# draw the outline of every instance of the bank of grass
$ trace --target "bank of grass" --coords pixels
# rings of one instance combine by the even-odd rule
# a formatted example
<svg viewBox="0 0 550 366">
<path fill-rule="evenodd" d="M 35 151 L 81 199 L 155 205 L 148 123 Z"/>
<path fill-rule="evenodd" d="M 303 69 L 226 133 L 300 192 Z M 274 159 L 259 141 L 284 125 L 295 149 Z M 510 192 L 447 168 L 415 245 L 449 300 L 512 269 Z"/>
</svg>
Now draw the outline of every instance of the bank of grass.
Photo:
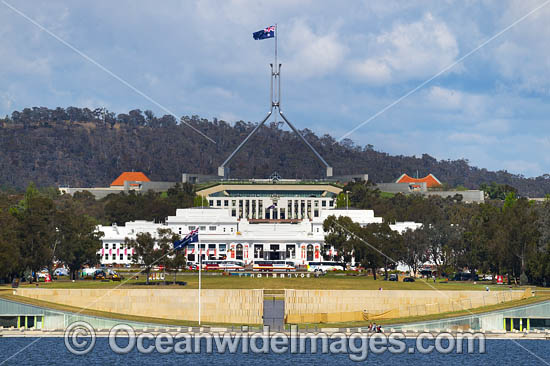
<svg viewBox="0 0 550 366">
<path fill-rule="evenodd" d="M 374 322 L 375 323 L 391 328 L 391 325 L 413 323 L 445 319 L 464 316 L 468 315 L 479 314 L 518 307 L 545 301 L 550 301 L 550 294 L 545 293 L 524 299 L 510 301 L 493 305 L 480 307 L 466 310 L 426 315 L 387 319 L 381 319 L 365 321 L 355 322 L 329 323 L 318 323 L 300 324 L 299 329 L 310 328 L 344 328 L 365 327 Z"/>
<path fill-rule="evenodd" d="M 202 289 L 283 289 L 322 290 L 326 289 L 339 290 L 377 290 L 381 288 L 385 290 L 473 290 L 485 291 L 487 286 L 491 291 L 510 290 L 507 285 L 494 285 L 488 282 L 458 282 L 452 281 L 445 283 L 438 281 L 435 284 L 432 280 L 418 279 L 414 282 L 394 282 L 381 279 L 374 280 L 372 276 L 364 276 L 328 275 L 318 278 L 311 277 L 307 278 L 294 277 L 290 278 L 277 278 L 262 276 L 262 278 L 252 277 L 227 276 L 204 274 L 202 278 Z M 173 275 L 166 276 L 168 285 L 146 285 L 142 275 L 138 280 L 124 280 L 120 282 L 105 282 L 90 280 L 80 280 L 73 282 L 61 279 L 50 283 L 39 283 L 37 288 L 72 288 L 76 289 L 97 288 L 113 288 L 117 287 L 132 288 L 194 289 L 198 289 L 198 274 L 178 274 L 177 281 L 186 281 L 186 286 L 170 284 L 173 280 Z M 36 287 L 36 284 L 22 284 L 22 287 Z M 513 289 L 523 289 L 520 287 L 513 287 Z"/>
</svg>

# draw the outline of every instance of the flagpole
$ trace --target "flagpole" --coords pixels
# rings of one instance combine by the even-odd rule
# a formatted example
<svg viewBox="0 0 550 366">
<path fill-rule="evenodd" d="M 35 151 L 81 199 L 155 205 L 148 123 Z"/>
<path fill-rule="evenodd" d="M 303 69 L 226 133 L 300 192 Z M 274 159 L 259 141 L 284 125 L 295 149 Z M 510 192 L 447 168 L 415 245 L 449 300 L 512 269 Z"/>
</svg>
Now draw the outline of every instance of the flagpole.
<svg viewBox="0 0 550 366">
<path fill-rule="evenodd" d="M 277 50 L 278 46 L 277 43 L 278 43 L 277 39 L 278 27 L 276 22 L 275 27 L 275 71 L 278 72 L 277 55 Z"/>
<path fill-rule="evenodd" d="M 201 284 L 202 264 L 202 250 L 200 242 L 200 238 L 198 242 L 199 250 L 199 275 L 198 294 L 198 321 L 199 327 L 201 324 Z"/>
</svg>

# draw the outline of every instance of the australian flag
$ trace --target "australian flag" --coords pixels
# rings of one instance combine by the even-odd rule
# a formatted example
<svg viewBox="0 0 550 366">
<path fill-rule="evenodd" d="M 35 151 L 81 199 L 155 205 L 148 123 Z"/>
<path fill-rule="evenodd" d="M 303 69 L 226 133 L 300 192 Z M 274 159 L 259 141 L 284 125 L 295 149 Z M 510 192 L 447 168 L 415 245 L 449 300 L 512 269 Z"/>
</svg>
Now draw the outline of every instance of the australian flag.
<svg viewBox="0 0 550 366">
<path fill-rule="evenodd" d="M 174 242 L 173 244 L 174 246 L 174 250 L 179 250 L 191 243 L 198 242 L 198 233 L 199 229 L 198 228 L 190 232 L 183 238 Z"/>
<path fill-rule="evenodd" d="M 260 40 L 269 38 L 273 38 L 275 35 L 275 26 L 270 26 L 264 29 L 253 33 L 253 38 L 256 40 Z"/>
</svg>

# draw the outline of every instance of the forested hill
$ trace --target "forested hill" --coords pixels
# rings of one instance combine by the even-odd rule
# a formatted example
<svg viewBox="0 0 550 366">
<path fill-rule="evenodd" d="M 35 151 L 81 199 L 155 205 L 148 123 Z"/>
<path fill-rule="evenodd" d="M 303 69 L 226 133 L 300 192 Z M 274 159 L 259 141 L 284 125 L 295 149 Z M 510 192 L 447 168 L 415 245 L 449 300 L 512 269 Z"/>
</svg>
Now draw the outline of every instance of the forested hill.
<svg viewBox="0 0 550 366">
<path fill-rule="evenodd" d="M 149 111 L 132 110 L 126 114 L 103 113 L 85 108 L 41 108 L 25 108 L 0 121 L 0 186 L 21 189 L 31 181 L 40 186 L 106 186 L 123 171 L 144 171 L 152 180 L 180 181 L 182 172 L 216 174 L 218 166 L 254 127 L 255 123 L 237 122 L 232 125 L 220 120 L 208 121 L 195 116 L 182 119 L 215 140 L 215 144 L 202 137 L 184 124 L 178 122 L 171 116 L 156 117 Z M 439 161 L 426 154 L 421 157 L 393 156 L 374 150 L 373 145 L 356 146 L 349 139 L 337 144 L 332 136 L 318 136 L 306 129 L 302 131 L 307 139 L 334 168 L 335 175 L 367 173 L 374 182 L 392 182 L 403 173 L 423 176 L 431 172 L 450 186 L 462 185 L 468 188 L 477 188 L 480 184 L 494 182 L 514 186 L 521 194 L 535 197 L 550 193 L 550 175 L 533 178 L 526 178 L 503 171 L 495 172 L 470 166 L 466 160 Z M 281 129 L 282 125 L 273 123 L 260 129 L 231 163 L 231 178 L 264 178 L 276 171 L 284 178 L 321 178 L 325 170 L 292 132 Z"/>
</svg>

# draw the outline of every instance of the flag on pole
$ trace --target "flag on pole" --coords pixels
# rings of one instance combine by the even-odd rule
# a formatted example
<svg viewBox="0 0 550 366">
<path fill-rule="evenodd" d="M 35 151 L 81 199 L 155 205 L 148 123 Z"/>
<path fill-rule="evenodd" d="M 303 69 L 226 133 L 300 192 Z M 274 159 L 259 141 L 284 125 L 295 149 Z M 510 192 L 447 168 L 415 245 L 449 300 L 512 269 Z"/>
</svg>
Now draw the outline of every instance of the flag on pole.
<svg viewBox="0 0 550 366">
<path fill-rule="evenodd" d="M 256 40 L 261 40 L 269 38 L 274 38 L 275 34 L 275 26 L 271 26 L 267 27 L 264 29 L 253 33 L 253 38 Z"/>
<path fill-rule="evenodd" d="M 179 250 L 185 247 L 191 243 L 198 242 L 198 234 L 199 228 L 193 230 L 187 234 L 183 239 L 177 240 L 173 243 L 174 247 L 174 250 Z"/>
</svg>

